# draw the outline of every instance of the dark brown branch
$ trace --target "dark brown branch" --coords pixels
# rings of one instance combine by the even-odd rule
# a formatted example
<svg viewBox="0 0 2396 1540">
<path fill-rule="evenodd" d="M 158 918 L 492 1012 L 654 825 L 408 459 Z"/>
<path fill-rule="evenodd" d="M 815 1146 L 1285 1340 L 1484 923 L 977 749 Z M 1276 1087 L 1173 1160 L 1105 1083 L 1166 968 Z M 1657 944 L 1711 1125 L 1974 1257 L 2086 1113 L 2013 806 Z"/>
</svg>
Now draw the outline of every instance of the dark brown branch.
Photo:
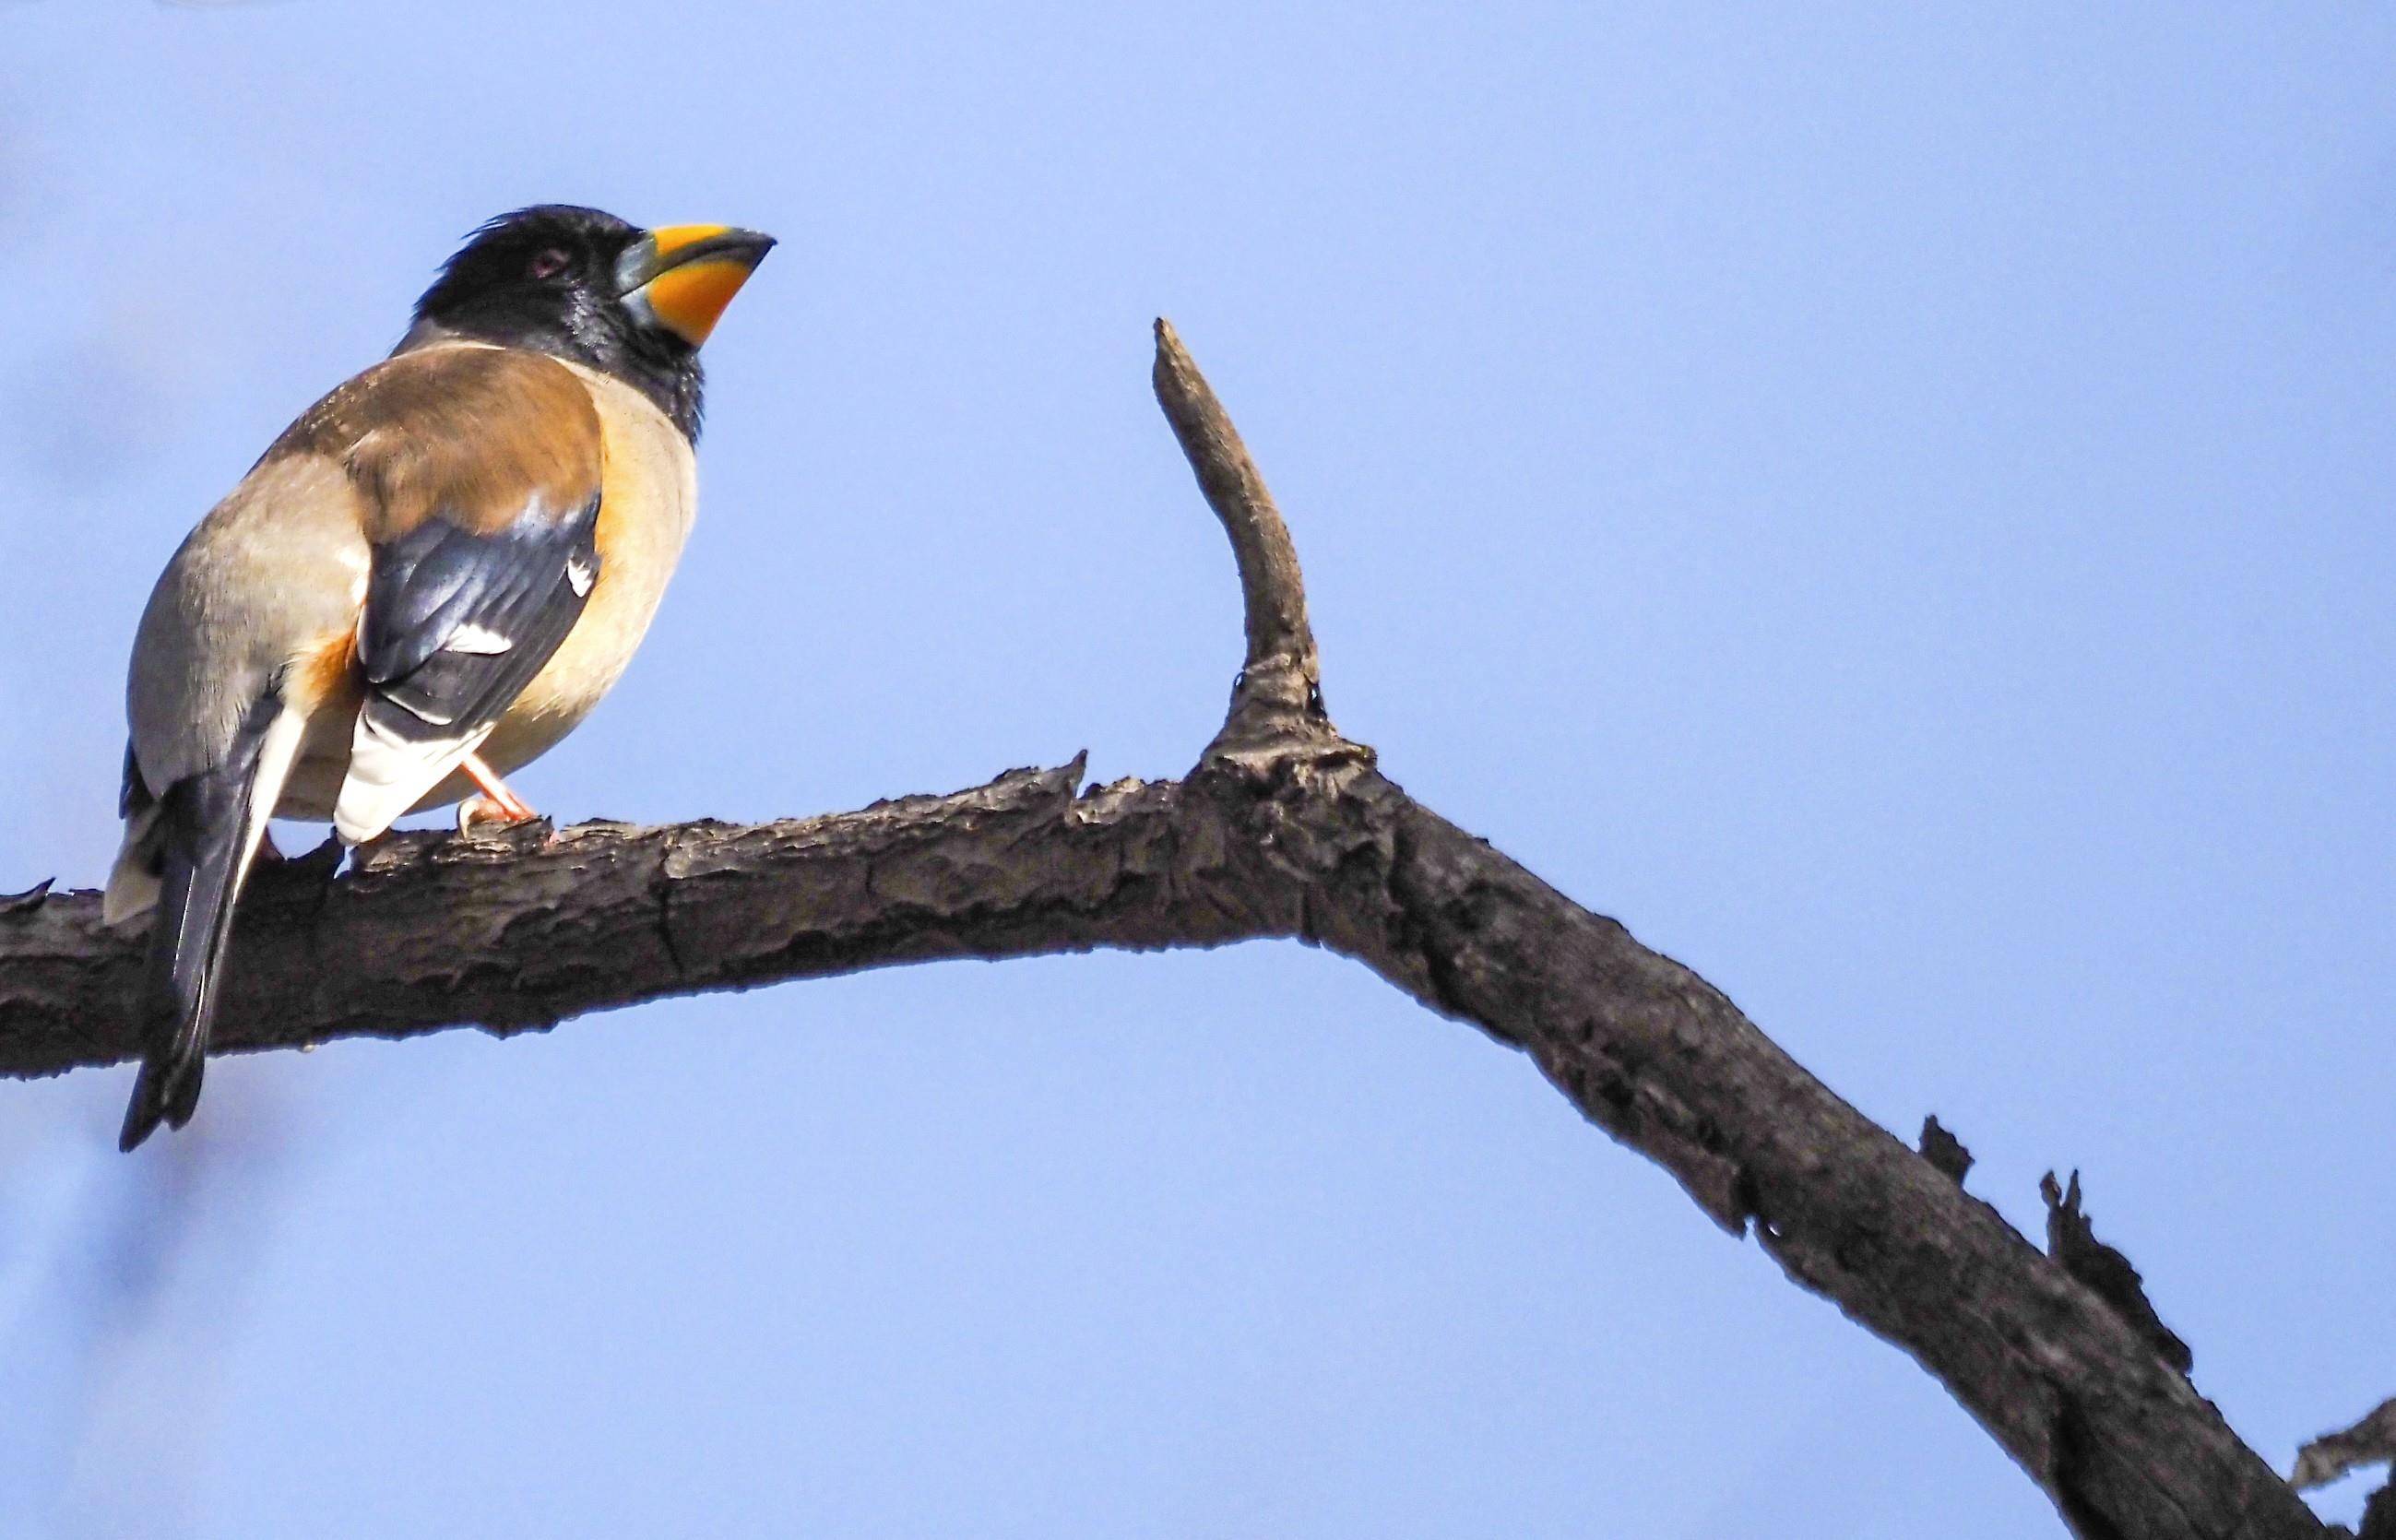
<svg viewBox="0 0 2396 1540">
<path fill-rule="evenodd" d="M 2384 1485 L 2368 1498 L 2358 1528 L 2354 1533 L 2355 1540 L 2396 1540 L 2396 1480 Z"/>
<path fill-rule="evenodd" d="M 1424 1003 L 1523 1050 L 1591 1120 L 1664 1166 L 1726 1232 L 1754 1236 L 1788 1275 L 1913 1356 L 1999 1440 L 2084 1536 L 2319 1536 L 2310 1512 L 2130 1324 L 1955 1181 L 1836 1096 L 1774 1045 L 1717 989 L 1412 800 L 1323 716 L 1296 555 L 1253 462 L 1169 326 L 1158 325 L 1157 392 L 1238 554 L 1247 604 L 1248 662 L 1224 730 L 1186 781 L 1078 790 L 1079 768 L 1015 773 L 971 791 L 771 825 L 587 826 L 480 843 L 417 834 L 377 848 L 348 876 L 304 859 L 262 879 L 245 907 L 220 1045 L 252 1049 L 354 1035 L 403 1036 L 468 1023 L 512 1031 L 642 1000 L 918 961 L 1300 936 L 1358 959 Z M 0 1073 L 38 1074 L 127 1058 L 135 943 L 101 930 L 91 894 L 0 907 Z"/>
<path fill-rule="evenodd" d="M 2300 1449 L 2290 1480 L 2299 1491 L 2323 1485 L 2362 1466 L 2396 1461 L 2396 1399 L 2390 1399 L 2348 1428 L 2312 1440 Z"/>
<path fill-rule="evenodd" d="M 398 835 L 366 849 L 353 872 L 330 881 L 330 852 L 261 870 L 245 896 L 216 1046 L 226 1051 L 295 1046 L 351 1036 L 397 1038 L 469 1023 L 504 1034 L 646 1000 L 936 959 L 1215 943 L 1281 933 L 1217 868 L 1223 836 L 1178 786 L 1126 782 L 1079 793 L 1080 761 L 1054 771 L 1014 771 L 986 786 L 943 797 L 909 797 L 847 815 L 745 826 L 705 821 L 659 829 L 592 822 L 555 832 L 538 826 L 469 842 L 440 833 Z M 140 937 L 101 927 L 96 894 L 77 892 L 0 919 L 0 1073 L 40 1074 L 136 1057 L 131 1005 L 139 967 Z"/>
<path fill-rule="evenodd" d="M 2058 1186 L 2052 1171 L 2043 1175 L 2039 1188 L 2048 1209 L 2048 1255 L 2072 1276 L 2092 1289 L 2149 1343 L 2163 1361 L 2183 1375 L 2192 1371 L 2192 1351 L 2162 1321 L 2145 1292 L 2143 1278 L 2123 1252 L 2096 1239 L 2083 1207 L 2079 1173 L 2074 1170 L 2066 1188 Z"/>
<path fill-rule="evenodd" d="M 1154 322 L 1156 351 L 1151 380 L 1160 404 L 1232 547 L 1242 584 L 1246 650 L 1231 710 L 1209 755 L 1252 749 L 1286 751 L 1300 740 L 1320 747 L 1338 741 L 1323 709 L 1319 657 L 1307 615 L 1302 575 L 1288 530 L 1258 471 L 1227 413 L 1166 319 Z"/>
<path fill-rule="evenodd" d="M 1934 1167 L 1962 1187 L 1964 1183 L 1975 1158 L 1956 1135 L 1943 1126 L 1934 1114 L 1925 1118 L 1917 1144 L 1918 1149 Z"/>
</svg>

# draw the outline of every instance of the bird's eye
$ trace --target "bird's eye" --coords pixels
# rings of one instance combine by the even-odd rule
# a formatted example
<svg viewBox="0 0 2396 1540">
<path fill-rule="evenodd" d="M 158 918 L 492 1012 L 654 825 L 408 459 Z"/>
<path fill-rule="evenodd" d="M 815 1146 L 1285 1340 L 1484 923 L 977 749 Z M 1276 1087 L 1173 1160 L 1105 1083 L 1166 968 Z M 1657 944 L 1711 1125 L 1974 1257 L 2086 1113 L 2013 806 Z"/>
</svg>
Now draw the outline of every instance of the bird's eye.
<svg viewBox="0 0 2396 1540">
<path fill-rule="evenodd" d="M 562 248 L 551 247 L 540 251 L 530 259 L 528 270 L 530 276 L 537 280 L 548 280 L 566 271 L 571 264 L 571 255 Z"/>
</svg>

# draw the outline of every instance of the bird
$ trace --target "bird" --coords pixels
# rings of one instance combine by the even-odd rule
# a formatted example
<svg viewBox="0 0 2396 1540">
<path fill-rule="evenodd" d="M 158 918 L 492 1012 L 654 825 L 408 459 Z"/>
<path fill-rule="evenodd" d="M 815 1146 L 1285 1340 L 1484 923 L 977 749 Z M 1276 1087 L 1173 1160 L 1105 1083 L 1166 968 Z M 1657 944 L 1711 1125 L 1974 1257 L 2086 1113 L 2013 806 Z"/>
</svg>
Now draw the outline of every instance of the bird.
<svg viewBox="0 0 2396 1540">
<path fill-rule="evenodd" d="M 142 1060 L 118 1141 L 129 1152 L 162 1124 L 182 1128 L 196 1109 L 237 898 L 273 817 L 326 821 L 349 846 L 377 838 L 405 813 L 458 803 L 460 834 L 538 816 L 503 779 L 563 739 L 616 684 L 647 630 L 694 522 L 703 379 L 699 351 L 775 239 L 730 225 L 638 226 L 592 207 L 545 204 L 501 215 L 473 231 L 419 299 L 398 346 L 302 412 L 185 538 L 159 578 L 138 626 L 128 670 L 122 845 L 104 893 L 103 920 L 117 926 L 153 915 L 138 1012 Z"/>
</svg>

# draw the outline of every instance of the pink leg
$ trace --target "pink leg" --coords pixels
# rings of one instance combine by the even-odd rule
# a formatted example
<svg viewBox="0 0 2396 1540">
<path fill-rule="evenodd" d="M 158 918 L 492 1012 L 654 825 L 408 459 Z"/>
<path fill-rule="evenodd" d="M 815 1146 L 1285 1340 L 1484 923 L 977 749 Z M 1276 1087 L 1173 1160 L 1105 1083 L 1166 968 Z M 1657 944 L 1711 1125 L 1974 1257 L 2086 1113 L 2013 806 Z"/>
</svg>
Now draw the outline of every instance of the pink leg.
<svg viewBox="0 0 2396 1540">
<path fill-rule="evenodd" d="M 534 820 L 540 816 L 512 790 L 476 754 L 469 753 L 459 765 L 480 790 L 480 793 L 459 803 L 458 825 L 460 834 L 471 834 L 477 826 L 486 824 L 504 826 Z"/>
</svg>

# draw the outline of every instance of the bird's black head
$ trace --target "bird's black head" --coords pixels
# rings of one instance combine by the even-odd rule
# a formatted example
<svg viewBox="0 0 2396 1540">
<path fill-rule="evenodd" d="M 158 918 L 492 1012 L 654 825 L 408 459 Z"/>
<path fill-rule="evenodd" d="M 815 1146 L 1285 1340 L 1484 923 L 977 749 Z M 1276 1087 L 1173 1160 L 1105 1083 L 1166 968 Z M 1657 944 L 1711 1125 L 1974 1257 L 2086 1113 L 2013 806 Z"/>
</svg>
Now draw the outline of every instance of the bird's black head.
<svg viewBox="0 0 2396 1540">
<path fill-rule="evenodd" d="M 402 349 L 455 337 L 534 349 L 606 372 L 645 392 L 693 441 L 699 433 L 703 386 L 698 350 L 732 298 L 775 242 L 771 237 L 725 226 L 686 225 L 646 231 L 594 208 L 541 205 L 499 217 L 475 231 L 416 305 L 415 321 Z"/>
</svg>

